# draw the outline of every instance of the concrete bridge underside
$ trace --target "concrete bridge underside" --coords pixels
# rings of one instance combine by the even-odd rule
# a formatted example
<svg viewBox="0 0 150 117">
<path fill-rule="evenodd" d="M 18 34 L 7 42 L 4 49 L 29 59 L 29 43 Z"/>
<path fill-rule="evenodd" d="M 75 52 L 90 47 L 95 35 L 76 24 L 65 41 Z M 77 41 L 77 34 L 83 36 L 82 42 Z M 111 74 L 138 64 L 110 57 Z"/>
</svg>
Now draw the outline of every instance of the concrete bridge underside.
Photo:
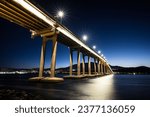
<svg viewBox="0 0 150 117">
<path fill-rule="evenodd" d="M 92 49 L 85 44 L 75 35 L 69 30 L 64 26 L 58 22 L 51 16 L 46 12 L 37 7 L 32 3 L 27 0 L 1 0 L 0 3 L 0 17 L 10 21 L 30 30 L 31 32 L 31 37 L 33 38 L 37 36 L 41 36 L 42 38 L 41 56 L 40 61 L 39 74 L 38 79 L 48 79 L 43 76 L 43 73 L 44 69 L 46 44 L 48 41 L 52 41 L 53 45 L 52 46 L 52 52 L 50 68 L 50 73 L 51 71 L 50 77 L 51 79 L 55 77 L 56 56 L 57 54 L 57 43 L 61 43 L 65 45 L 70 48 L 70 65 L 69 76 L 66 77 L 69 78 L 80 78 L 90 76 L 92 77 L 98 75 L 112 74 L 113 72 L 106 60 Z M 73 52 L 76 51 L 77 53 L 77 75 L 73 75 L 72 71 L 73 59 Z M 86 75 L 85 72 L 85 57 L 88 57 L 88 72 Z M 91 58 L 94 58 L 94 74 L 91 73 Z M 81 74 L 80 65 L 80 60 L 82 56 L 82 72 Z"/>
</svg>

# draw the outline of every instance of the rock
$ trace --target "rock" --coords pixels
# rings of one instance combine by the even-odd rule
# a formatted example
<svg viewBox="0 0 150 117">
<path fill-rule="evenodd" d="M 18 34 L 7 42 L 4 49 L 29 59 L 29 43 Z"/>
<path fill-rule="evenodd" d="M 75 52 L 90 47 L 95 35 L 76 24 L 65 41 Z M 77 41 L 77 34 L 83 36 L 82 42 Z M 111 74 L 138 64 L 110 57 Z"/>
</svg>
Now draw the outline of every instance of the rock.
<svg viewBox="0 0 150 117">
<path fill-rule="evenodd" d="M 22 90 L 24 91 L 19 91 L 12 89 L 14 90 L 10 89 L 1 89 L 0 92 L 0 99 L 2 99 L 7 100 L 5 99 L 10 100 L 29 100 L 38 99 L 36 100 L 41 99 L 43 99 L 39 96 L 41 95 L 36 95 L 31 93 L 27 91 Z"/>
</svg>

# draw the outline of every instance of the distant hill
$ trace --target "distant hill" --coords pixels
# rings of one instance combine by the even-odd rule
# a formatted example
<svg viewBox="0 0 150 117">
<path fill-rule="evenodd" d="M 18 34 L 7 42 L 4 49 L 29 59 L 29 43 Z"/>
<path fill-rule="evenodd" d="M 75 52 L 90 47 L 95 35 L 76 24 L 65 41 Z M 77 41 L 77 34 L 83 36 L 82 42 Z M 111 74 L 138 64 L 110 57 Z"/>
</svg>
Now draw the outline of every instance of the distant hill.
<svg viewBox="0 0 150 117">
<path fill-rule="evenodd" d="M 145 66 L 133 67 L 129 67 L 115 66 L 109 66 L 112 68 L 113 72 L 117 73 L 126 74 L 131 74 L 129 73 L 133 74 L 131 73 L 142 74 L 150 74 L 150 68 Z M 57 69 L 57 70 L 62 71 L 69 71 L 69 65 L 68 67 L 62 68 Z M 94 63 L 91 62 L 91 71 L 94 72 Z M 88 63 L 85 63 L 85 70 L 87 73 L 88 69 Z M 74 71 L 77 71 L 77 64 L 74 64 L 73 67 Z M 80 66 L 81 68 L 80 68 L 82 72 L 82 63 Z"/>
<path fill-rule="evenodd" d="M 122 73 L 126 73 L 124 74 L 129 73 L 143 74 L 150 74 L 150 68 L 145 66 L 133 67 L 125 67 L 115 66 L 111 66 L 111 67 L 114 72 Z"/>
<path fill-rule="evenodd" d="M 141 74 L 150 74 L 150 68 L 145 66 L 134 67 L 130 67 L 114 66 L 110 66 L 112 69 L 114 73 L 123 74 L 134 74 L 132 73 Z M 39 69 L 39 68 L 28 69 L 24 69 L 10 68 L 0 68 L 0 72 L 6 72 L 21 71 L 26 71 L 30 73 L 32 73 L 31 71 L 35 72 L 33 73 L 38 73 Z M 69 72 L 69 66 L 67 67 L 62 68 L 58 68 L 57 67 L 56 72 L 62 73 L 60 72 Z M 94 64 L 95 63 L 91 62 L 91 71 L 94 72 Z M 77 69 L 77 64 L 74 64 L 73 67 L 73 71 L 75 71 L 76 73 Z M 88 72 L 88 63 L 85 63 L 85 72 Z M 46 68 L 45 71 L 49 72 L 50 68 Z M 81 72 L 82 70 L 82 62 L 80 66 Z"/>
</svg>

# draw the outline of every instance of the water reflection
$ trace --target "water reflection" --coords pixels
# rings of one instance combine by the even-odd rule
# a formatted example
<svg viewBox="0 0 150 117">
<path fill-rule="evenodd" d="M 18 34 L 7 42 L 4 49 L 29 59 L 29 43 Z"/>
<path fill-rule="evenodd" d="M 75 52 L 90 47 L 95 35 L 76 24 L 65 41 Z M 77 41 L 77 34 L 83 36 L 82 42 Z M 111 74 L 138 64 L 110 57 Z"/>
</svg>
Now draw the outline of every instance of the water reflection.
<svg viewBox="0 0 150 117">
<path fill-rule="evenodd" d="M 82 92 L 82 97 L 81 95 L 80 99 L 113 99 L 114 96 L 115 98 L 114 85 L 114 79 L 113 77 L 115 76 L 111 75 L 107 75 L 109 76 L 105 76 L 98 78 L 88 80 L 88 83 L 82 84 L 79 85 L 79 84 L 73 88 L 77 89 L 81 94 Z"/>
<path fill-rule="evenodd" d="M 60 83 L 42 83 L 28 82 L 27 77 L 29 76 L 23 76 L 25 77 L 20 76 L 16 75 L 18 76 L 0 76 L 0 89 L 14 89 L 16 90 L 29 92 L 30 94 L 35 95 L 35 96 L 40 95 L 41 99 L 69 99 L 89 99 L 94 100 L 98 99 L 99 100 L 104 99 L 102 100 L 115 99 L 143 99 L 150 99 L 150 91 L 149 93 L 150 87 L 150 75 L 110 75 L 96 78 L 76 79 L 66 79 L 64 82 Z"/>
</svg>

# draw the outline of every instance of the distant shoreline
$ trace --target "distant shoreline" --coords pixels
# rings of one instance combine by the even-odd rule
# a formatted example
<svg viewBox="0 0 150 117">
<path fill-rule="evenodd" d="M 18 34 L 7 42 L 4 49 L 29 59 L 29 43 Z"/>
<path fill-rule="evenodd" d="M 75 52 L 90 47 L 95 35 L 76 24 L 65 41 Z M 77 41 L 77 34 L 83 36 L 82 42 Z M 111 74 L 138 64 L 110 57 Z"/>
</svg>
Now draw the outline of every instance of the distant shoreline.
<svg viewBox="0 0 150 117">
<path fill-rule="evenodd" d="M 130 72 L 126 73 L 128 72 L 123 72 L 115 73 L 114 71 L 114 74 L 119 75 L 150 75 L 150 73 L 142 73 Z"/>
<path fill-rule="evenodd" d="M 115 74 L 132 74 L 130 75 L 134 74 L 133 75 L 137 74 L 146 75 L 150 75 L 150 68 L 145 66 L 133 67 L 129 67 L 115 66 L 111 66 L 112 69 Z M 25 69 L 21 68 L 23 69 L 19 68 L 20 69 L 14 68 L 0 68 L 0 74 L 38 74 L 39 70 L 39 68 Z M 57 74 L 61 73 L 59 74 L 69 74 L 69 65 L 68 67 L 58 68 L 56 69 L 55 73 Z M 50 68 L 46 68 L 48 69 L 44 69 L 44 74 L 50 74 Z M 77 69 L 77 64 L 74 64 L 73 67 L 73 72 L 76 73 Z M 94 72 L 94 64 L 95 63 L 91 62 L 91 72 Z M 88 72 L 88 65 L 89 64 L 85 63 L 85 72 Z M 82 72 L 82 66 L 81 68 L 81 74 Z"/>
</svg>

